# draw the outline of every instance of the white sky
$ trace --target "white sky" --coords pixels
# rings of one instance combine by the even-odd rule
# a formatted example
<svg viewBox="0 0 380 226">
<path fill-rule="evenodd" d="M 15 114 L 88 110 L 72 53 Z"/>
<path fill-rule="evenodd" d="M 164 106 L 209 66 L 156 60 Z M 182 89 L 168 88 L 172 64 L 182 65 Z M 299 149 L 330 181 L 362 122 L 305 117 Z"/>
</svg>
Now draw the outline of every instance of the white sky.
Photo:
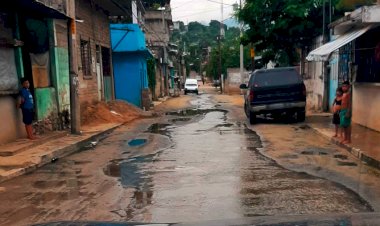
<svg viewBox="0 0 380 226">
<path fill-rule="evenodd" d="M 223 1 L 221 0 L 171 0 L 171 7 L 172 11 L 173 21 L 181 20 L 186 24 L 189 22 L 195 21 L 208 23 L 211 19 L 217 20 L 221 20 L 221 4 L 217 3 Z M 232 4 L 240 2 L 238 0 L 223 0 L 224 8 L 223 17 L 224 20 L 232 16 L 233 9 Z"/>
</svg>

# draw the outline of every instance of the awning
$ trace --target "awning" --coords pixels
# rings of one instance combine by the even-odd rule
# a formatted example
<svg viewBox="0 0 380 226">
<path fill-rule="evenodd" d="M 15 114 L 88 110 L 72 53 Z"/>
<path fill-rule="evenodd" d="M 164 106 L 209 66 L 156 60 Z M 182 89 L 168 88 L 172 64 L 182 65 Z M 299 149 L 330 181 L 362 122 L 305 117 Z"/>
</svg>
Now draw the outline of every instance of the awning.
<svg viewBox="0 0 380 226">
<path fill-rule="evenodd" d="M 306 58 L 309 61 L 326 61 L 330 58 L 331 53 L 343 46 L 354 40 L 359 37 L 372 28 L 372 24 L 363 28 L 358 29 L 354 29 L 340 36 L 335 40 L 325 44 L 310 52 Z"/>
</svg>

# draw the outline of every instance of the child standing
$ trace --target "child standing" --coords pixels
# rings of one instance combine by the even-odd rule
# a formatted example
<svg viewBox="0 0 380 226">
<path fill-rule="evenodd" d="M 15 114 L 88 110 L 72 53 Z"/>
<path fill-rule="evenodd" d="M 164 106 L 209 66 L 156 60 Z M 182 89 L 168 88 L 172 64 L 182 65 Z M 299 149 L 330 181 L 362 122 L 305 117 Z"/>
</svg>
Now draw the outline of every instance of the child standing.
<svg viewBox="0 0 380 226">
<path fill-rule="evenodd" d="M 25 125 L 26 132 L 29 139 L 33 140 L 36 139 L 33 134 L 33 129 L 32 124 L 34 113 L 34 104 L 33 97 L 29 89 L 30 85 L 29 81 L 24 78 L 23 77 L 21 81 L 22 87 L 19 94 L 20 97 L 18 103 L 18 107 L 21 108 L 23 117 L 23 122 Z"/>
<path fill-rule="evenodd" d="M 351 100 L 350 87 L 350 83 L 347 81 L 345 81 L 342 86 L 343 93 L 342 100 L 342 108 L 340 112 L 340 126 L 343 128 L 344 132 L 344 136 L 341 142 L 341 143 L 346 144 L 351 143 Z"/>
<path fill-rule="evenodd" d="M 337 137 L 339 136 L 340 124 L 340 115 L 339 115 L 341 110 L 342 102 L 342 98 L 343 92 L 342 88 L 339 87 L 336 91 L 336 99 L 335 97 L 332 109 L 333 107 L 333 123 L 335 126 L 335 135 L 332 137 Z M 342 133 L 340 130 L 340 135 L 342 138 Z"/>
</svg>

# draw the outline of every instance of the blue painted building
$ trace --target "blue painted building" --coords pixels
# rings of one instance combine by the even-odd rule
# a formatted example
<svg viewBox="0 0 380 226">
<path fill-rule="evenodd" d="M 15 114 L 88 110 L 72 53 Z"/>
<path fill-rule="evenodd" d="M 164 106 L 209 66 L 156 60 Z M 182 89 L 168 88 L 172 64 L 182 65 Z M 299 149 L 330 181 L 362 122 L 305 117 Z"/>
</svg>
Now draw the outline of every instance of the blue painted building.
<svg viewBox="0 0 380 226">
<path fill-rule="evenodd" d="M 112 52 L 115 86 L 115 95 L 116 99 L 124 100 L 137 106 L 142 107 L 143 91 L 148 89 L 147 64 L 147 59 L 153 56 L 146 47 L 145 37 L 139 26 L 136 24 L 110 24 L 111 36 Z"/>
</svg>

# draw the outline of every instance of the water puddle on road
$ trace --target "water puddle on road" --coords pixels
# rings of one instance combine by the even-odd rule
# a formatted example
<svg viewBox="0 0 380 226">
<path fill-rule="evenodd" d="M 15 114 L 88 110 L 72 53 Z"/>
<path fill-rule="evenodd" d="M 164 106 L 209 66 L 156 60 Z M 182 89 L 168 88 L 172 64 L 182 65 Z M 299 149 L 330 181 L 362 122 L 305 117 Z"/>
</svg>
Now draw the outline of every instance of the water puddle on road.
<svg viewBox="0 0 380 226">
<path fill-rule="evenodd" d="M 191 118 L 173 118 L 175 119 L 170 119 L 169 121 L 174 123 L 179 122 L 187 122 L 191 120 Z"/>
<path fill-rule="evenodd" d="M 357 166 L 358 164 L 354 162 L 343 161 L 339 161 L 338 159 L 337 164 L 339 166 Z"/>
<path fill-rule="evenodd" d="M 152 162 L 154 155 L 147 155 L 126 159 L 111 160 L 106 167 L 103 168 L 103 173 L 109 176 L 119 178 L 122 185 L 127 188 L 134 188 L 138 189 L 151 187 L 151 180 L 149 175 L 152 174 L 147 170 L 145 170 L 142 166 L 146 163 Z"/>
<path fill-rule="evenodd" d="M 128 143 L 128 145 L 132 147 L 141 146 L 145 144 L 146 144 L 147 140 L 148 139 L 132 139 L 134 140 L 130 140 Z"/>
<path fill-rule="evenodd" d="M 315 147 L 309 147 L 303 151 L 300 152 L 300 154 L 305 155 L 329 155 L 331 151 L 331 150 L 323 148 Z"/>
<path fill-rule="evenodd" d="M 335 158 L 343 160 L 347 160 L 348 158 L 348 156 L 340 154 L 335 154 L 334 157 Z"/>
<path fill-rule="evenodd" d="M 159 134 L 161 135 L 170 136 L 169 126 L 170 128 L 171 126 L 171 124 L 157 123 L 153 124 L 144 132 L 149 133 Z"/>
<path fill-rule="evenodd" d="M 185 109 L 187 110 L 183 110 L 171 112 L 167 112 L 166 115 L 175 116 L 191 116 L 202 115 L 206 114 L 210 112 L 222 112 L 226 113 L 229 111 L 218 109 Z"/>
<path fill-rule="evenodd" d="M 192 109 L 182 111 L 166 113 L 171 124 L 157 123 L 152 125 L 144 132 L 165 135 L 170 137 L 172 145 L 158 153 L 131 158 L 111 161 L 103 170 L 106 175 L 117 178 L 124 188 L 133 188 L 135 193 L 128 206 L 114 213 L 125 217 L 129 220 L 138 221 L 144 220 L 140 216 L 148 216 L 157 221 L 170 219 L 172 221 L 190 221 L 194 219 L 219 219 L 221 215 L 231 219 L 254 215 L 271 215 L 287 213 L 297 214 L 339 211 L 346 212 L 371 210 L 367 203 L 360 201 L 355 193 L 330 181 L 315 177 L 308 174 L 290 171 L 277 164 L 274 160 L 261 153 L 262 143 L 257 133 L 249 128 L 243 123 L 230 123 L 225 110 L 213 109 Z M 317 155 L 321 158 L 333 156 L 335 151 L 312 146 L 304 149 L 302 154 Z M 289 155 L 283 157 L 296 159 L 298 155 Z M 315 200 L 329 200 L 319 203 L 316 207 Z M 187 118 L 195 119 L 187 122 Z"/>
</svg>

